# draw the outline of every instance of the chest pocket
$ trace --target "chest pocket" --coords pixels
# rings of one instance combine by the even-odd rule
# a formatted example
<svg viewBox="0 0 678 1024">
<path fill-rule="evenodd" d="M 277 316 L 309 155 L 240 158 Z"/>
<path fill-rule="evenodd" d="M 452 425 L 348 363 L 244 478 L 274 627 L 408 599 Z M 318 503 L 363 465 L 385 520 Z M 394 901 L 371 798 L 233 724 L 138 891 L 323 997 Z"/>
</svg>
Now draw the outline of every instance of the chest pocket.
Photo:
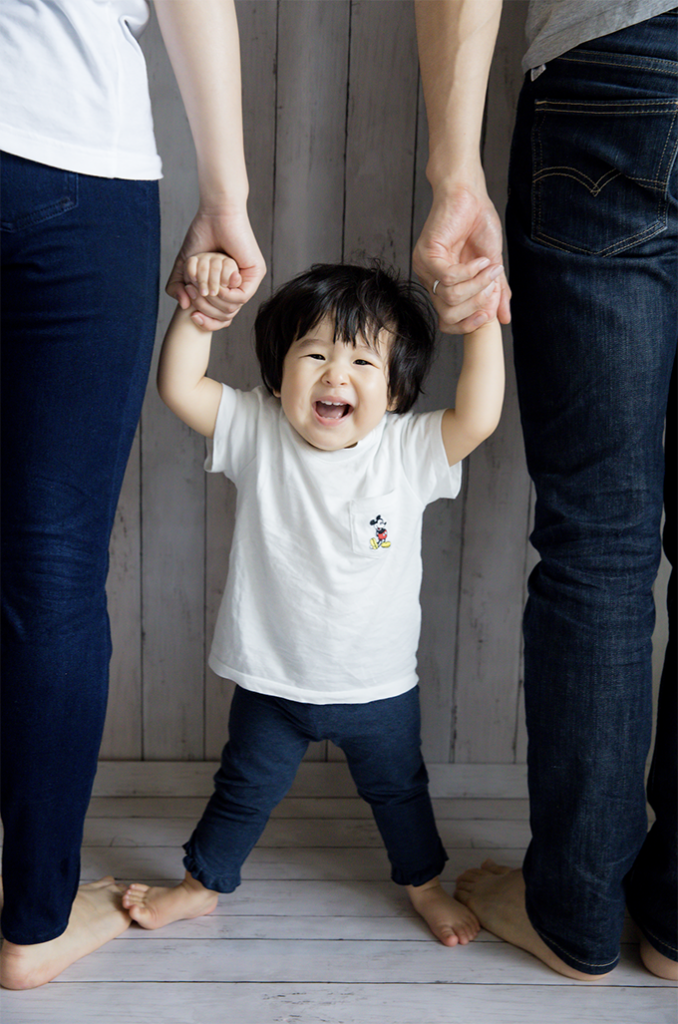
<svg viewBox="0 0 678 1024">
<path fill-rule="evenodd" d="M 355 555 L 382 560 L 389 557 L 398 544 L 399 530 L 401 525 L 398 520 L 395 491 L 388 494 L 371 498 L 362 498 L 351 501 L 349 509 L 352 548 Z"/>
</svg>

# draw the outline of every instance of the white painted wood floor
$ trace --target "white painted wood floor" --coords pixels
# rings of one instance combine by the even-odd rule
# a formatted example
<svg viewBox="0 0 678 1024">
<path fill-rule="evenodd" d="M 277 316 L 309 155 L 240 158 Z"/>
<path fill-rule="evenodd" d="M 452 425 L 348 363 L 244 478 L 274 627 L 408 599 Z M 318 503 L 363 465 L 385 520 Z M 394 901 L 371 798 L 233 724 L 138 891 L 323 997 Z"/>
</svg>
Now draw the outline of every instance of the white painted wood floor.
<svg viewBox="0 0 678 1024">
<path fill-rule="evenodd" d="M 387 861 L 367 807 L 356 798 L 289 798 L 281 805 L 245 868 L 243 886 L 222 900 L 214 915 L 149 933 L 133 925 L 122 937 L 68 969 L 58 980 L 34 992 L 2 992 L 2 1024 L 294 1024 L 543 1024 L 576 1020 L 580 1024 L 676 1024 L 676 987 L 652 977 L 642 967 L 631 923 L 626 930 L 621 964 L 609 980 L 584 985 L 559 977 L 528 955 L 484 933 L 466 948 L 447 949 L 436 943 L 410 909 L 404 892 L 390 882 Z M 94 797 L 86 825 L 83 881 L 111 873 L 120 879 L 170 882 L 183 876 L 180 847 L 204 805 L 204 798 Z M 440 830 L 451 857 L 444 876 L 451 886 L 456 874 L 488 856 L 517 867 L 528 840 L 527 800 L 439 799 L 435 801 Z"/>
</svg>

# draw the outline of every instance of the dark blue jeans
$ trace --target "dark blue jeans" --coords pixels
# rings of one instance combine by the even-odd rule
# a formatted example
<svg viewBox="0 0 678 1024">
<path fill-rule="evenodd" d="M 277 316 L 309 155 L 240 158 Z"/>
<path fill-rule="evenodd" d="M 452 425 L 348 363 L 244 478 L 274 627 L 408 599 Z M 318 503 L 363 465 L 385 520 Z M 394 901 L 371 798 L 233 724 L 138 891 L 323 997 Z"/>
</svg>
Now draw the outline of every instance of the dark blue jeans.
<svg viewBox="0 0 678 1024">
<path fill-rule="evenodd" d="M 240 883 L 240 869 L 263 831 L 271 812 L 290 788 L 310 741 L 329 739 L 343 750 L 360 796 L 370 804 L 392 866 L 392 879 L 399 884 L 421 885 L 440 873 L 447 858 L 436 828 L 428 788 L 428 779 L 420 748 L 420 721 L 418 687 L 398 697 L 361 704 L 308 705 L 237 688 L 231 706 L 228 742 L 223 752 L 221 766 L 215 777 L 215 791 L 186 848 L 184 864 L 188 871 L 209 889 L 231 893 Z"/>
<path fill-rule="evenodd" d="M 119 492 L 146 385 L 157 313 L 159 216 L 157 182 L 123 181 L 81 176 L 2 153 L 2 628 L 3 650 L 2 705 L 2 813 L 4 828 L 2 934 L 17 945 L 47 941 L 64 932 L 79 879 L 82 829 L 96 767 L 106 705 L 110 641 L 105 591 L 109 540 Z"/>
<path fill-rule="evenodd" d="M 678 293 L 676 152 L 678 145 L 678 19 L 673 12 L 584 45 L 551 62 L 536 81 L 526 80 L 521 95 L 512 152 L 508 220 L 516 372 L 527 459 L 537 498 L 533 542 L 542 559 L 530 577 L 525 621 L 525 690 L 532 839 L 524 865 L 529 919 L 548 946 L 570 966 L 590 974 L 605 973 L 617 963 L 625 900 L 642 931 L 659 951 L 676 960 L 676 663 L 674 622 L 662 680 L 654 760 L 648 795 L 658 819 L 647 836 L 644 769 L 651 738 L 651 640 L 655 616 L 652 590 L 660 557 L 660 521 L 665 487 L 667 555 L 675 565 L 676 507 L 675 387 Z M 675 569 L 668 598 L 675 617 Z M 662 438 L 667 415 L 666 468 Z"/>
</svg>

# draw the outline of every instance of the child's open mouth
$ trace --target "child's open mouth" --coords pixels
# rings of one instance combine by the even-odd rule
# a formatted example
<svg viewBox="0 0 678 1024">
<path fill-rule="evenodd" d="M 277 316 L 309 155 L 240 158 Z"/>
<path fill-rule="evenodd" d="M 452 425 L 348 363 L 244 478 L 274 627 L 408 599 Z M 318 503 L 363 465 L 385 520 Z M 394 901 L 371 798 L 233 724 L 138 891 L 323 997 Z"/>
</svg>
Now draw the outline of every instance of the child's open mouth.
<svg viewBox="0 0 678 1024">
<path fill-rule="evenodd" d="M 348 404 L 322 401 L 318 401 L 314 403 L 314 408 L 318 416 L 324 420 L 340 420 L 349 414 L 352 410 L 352 406 Z"/>
</svg>

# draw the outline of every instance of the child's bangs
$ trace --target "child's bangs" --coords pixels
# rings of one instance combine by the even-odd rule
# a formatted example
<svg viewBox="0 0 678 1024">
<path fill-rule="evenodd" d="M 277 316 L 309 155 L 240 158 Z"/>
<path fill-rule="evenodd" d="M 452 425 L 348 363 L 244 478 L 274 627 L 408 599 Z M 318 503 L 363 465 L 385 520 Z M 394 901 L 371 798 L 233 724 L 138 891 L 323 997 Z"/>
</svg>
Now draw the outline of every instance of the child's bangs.
<svg viewBox="0 0 678 1024">
<path fill-rule="evenodd" d="M 394 332 L 394 327 L 389 309 L 380 307 L 385 305 L 379 293 L 368 295 L 363 294 L 366 290 L 364 286 L 356 288 L 353 282 L 351 287 L 333 289 L 334 294 L 326 294 L 312 314 L 300 318 L 295 337 L 302 337 L 311 331 L 326 317 L 331 317 L 334 322 L 334 343 L 338 341 L 356 347 L 359 337 L 372 349 L 377 350 L 380 346 L 380 336 L 383 331 Z"/>
<path fill-rule="evenodd" d="M 355 301 L 348 300 L 343 309 L 341 305 L 334 311 L 334 342 L 338 340 L 346 344 L 350 344 L 355 347 L 359 336 L 370 349 L 379 350 L 382 331 L 392 331 L 393 328 L 388 326 L 386 322 L 377 316 L 374 311 L 355 305 Z"/>
</svg>

